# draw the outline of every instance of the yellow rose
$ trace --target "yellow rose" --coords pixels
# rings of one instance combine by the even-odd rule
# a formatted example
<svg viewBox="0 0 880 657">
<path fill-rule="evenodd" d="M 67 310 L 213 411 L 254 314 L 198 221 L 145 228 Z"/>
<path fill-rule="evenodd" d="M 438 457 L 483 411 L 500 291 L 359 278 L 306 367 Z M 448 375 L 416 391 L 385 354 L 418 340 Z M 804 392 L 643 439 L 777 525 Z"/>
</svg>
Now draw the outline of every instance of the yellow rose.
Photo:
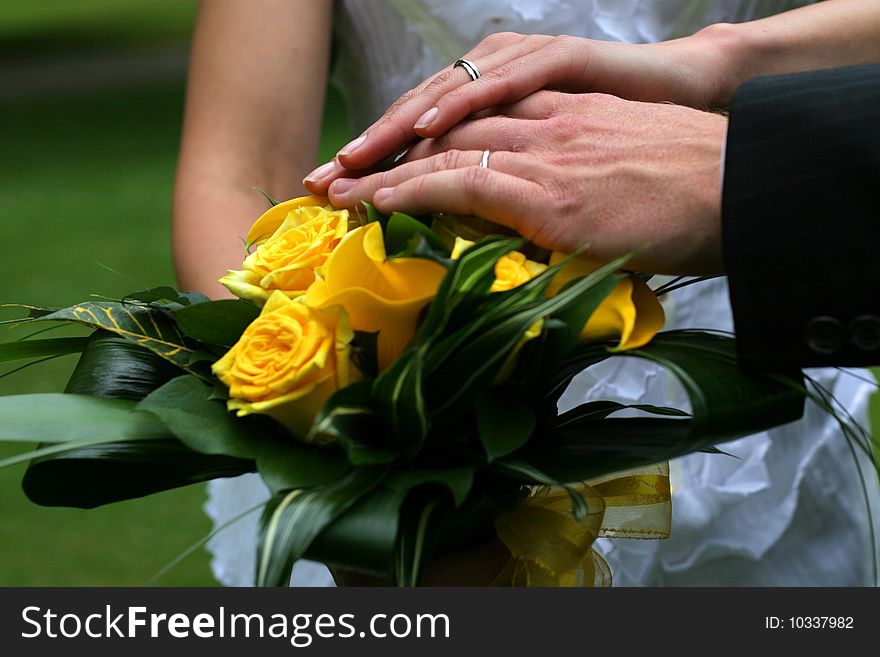
<svg viewBox="0 0 880 657">
<path fill-rule="evenodd" d="M 246 257 L 240 271 L 231 270 L 219 281 L 237 296 L 263 305 L 275 289 L 281 291 L 291 298 L 302 295 L 315 279 L 315 269 L 321 266 L 348 230 L 349 214 L 347 210 L 335 211 L 323 199 L 315 197 L 302 197 L 276 205 L 259 218 L 248 234 L 248 243 L 256 246 L 254 251 Z"/>
<path fill-rule="evenodd" d="M 665 314 L 657 297 L 642 279 L 631 273 L 621 280 L 593 313 L 584 327 L 580 336 L 581 342 L 620 339 L 615 350 L 633 349 L 647 344 L 664 325 Z M 547 293 L 555 296 L 570 280 L 590 274 L 600 267 L 602 263 L 583 258 L 573 258 L 554 278 Z M 566 257 L 555 251 L 551 256 L 550 265 L 554 265 Z"/>
<path fill-rule="evenodd" d="M 532 279 L 547 269 L 547 265 L 528 260 L 525 255 L 519 252 L 511 252 L 498 259 L 495 266 L 495 280 L 490 289 L 491 293 L 510 290 Z M 456 236 L 451 255 L 452 259 L 458 259 L 464 251 L 475 243 Z"/>
<path fill-rule="evenodd" d="M 246 328 L 238 342 L 212 366 L 212 371 L 229 389 L 228 408 L 241 416 L 254 413 L 270 415 L 281 422 L 299 437 L 305 436 L 317 412 L 332 393 L 351 382 L 353 373 L 349 358 L 349 347 L 353 334 L 344 311 L 337 306 L 318 310 L 309 307 L 302 302 L 289 299 L 283 292 L 276 291 L 271 294 L 260 315 Z"/>
<path fill-rule="evenodd" d="M 354 330 L 366 332 L 378 332 L 377 343 L 379 367 L 383 370 L 400 355 L 415 334 L 419 314 L 435 295 L 446 269 L 435 262 L 419 258 L 399 258 L 387 259 L 381 225 L 375 222 L 349 232 L 332 253 L 321 270 L 319 278 L 308 288 L 305 301 L 315 309 L 338 305 L 345 308 Z"/>
</svg>

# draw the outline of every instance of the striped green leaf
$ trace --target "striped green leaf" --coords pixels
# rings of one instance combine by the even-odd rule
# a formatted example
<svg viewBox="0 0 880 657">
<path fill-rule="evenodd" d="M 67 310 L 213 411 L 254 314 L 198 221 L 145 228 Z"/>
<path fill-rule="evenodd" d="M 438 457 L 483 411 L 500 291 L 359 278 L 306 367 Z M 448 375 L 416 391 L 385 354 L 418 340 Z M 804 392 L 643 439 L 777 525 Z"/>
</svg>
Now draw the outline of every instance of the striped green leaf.
<svg viewBox="0 0 880 657">
<path fill-rule="evenodd" d="M 492 382 L 510 353 L 516 346 L 527 329 L 539 319 L 567 309 L 574 305 L 584 305 L 592 312 L 611 291 L 616 283 L 613 275 L 625 258 L 609 263 L 591 274 L 574 281 L 555 296 L 519 306 L 511 305 L 507 313 L 497 318 L 459 349 L 452 351 L 441 341 L 434 348 L 448 355 L 436 372 L 432 372 L 426 393 L 432 415 L 457 414 L 474 399 L 479 398 Z"/>
<path fill-rule="evenodd" d="M 33 460 L 25 474 L 21 485 L 29 499 L 39 505 L 90 508 L 222 477 L 237 476 L 254 470 L 254 462 L 223 456 L 207 455 L 194 452 L 175 439 L 136 440 L 88 445 L 81 443 L 65 443 L 72 449 Z"/>
<path fill-rule="evenodd" d="M 293 564 L 305 554 L 314 540 L 324 528 L 380 484 L 387 471 L 385 467 L 364 467 L 350 471 L 346 476 L 330 484 L 312 488 L 299 489 L 277 495 L 268 502 L 261 519 L 257 561 L 257 586 L 285 586 L 289 580 Z"/>
<path fill-rule="evenodd" d="M 408 451 L 418 450 L 426 438 L 429 427 L 429 420 L 423 392 L 423 366 L 426 346 L 419 346 L 400 357 L 373 382 L 372 393 L 389 425 L 396 446 Z"/>
<path fill-rule="evenodd" d="M 0 362 L 6 362 L 10 361 L 78 353 L 84 349 L 88 341 L 88 337 L 66 337 L 58 338 L 23 340 L 14 342 L 0 343 Z"/>
<path fill-rule="evenodd" d="M 144 305 L 113 302 L 87 302 L 41 316 L 40 321 L 62 321 L 76 323 L 117 334 L 157 354 L 180 368 L 203 377 L 207 376 L 207 367 L 203 360 L 206 356 L 197 343 L 183 335 L 174 321 L 164 311 Z"/>
<path fill-rule="evenodd" d="M 66 393 L 123 399 L 140 400 L 168 381 L 181 375 L 183 371 L 151 351 L 127 339 L 100 329 L 92 334 L 65 388 Z"/>
<path fill-rule="evenodd" d="M 662 366 L 678 379 L 688 395 L 692 408 L 690 416 L 672 409 L 642 406 L 642 410 L 669 417 L 608 418 L 606 411 L 620 410 L 609 405 L 603 410 L 597 406 L 577 409 L 560 417 L 556 425 L 547 428 L 526 458 L 540 470 L 561 481 L 574 481 L 656 462 L 709 448 L 719 443 L 745 436 L 796 420 L 802 416 L 805 399 L 799 372 L 772 375 L 741 370 L 737 364 L 735 341 L 728 337 L 694 331 L 673 331 L 659 334 L 651 343 L 625 355 L 646 359 Z"/>
<path fill-rule="evenodd" d="M 122 440 L 147 439 L 168 437 L 169 431 L 159 419 L 147 413 L 137 411 L 133 401 L 58 393 L 40 393 L 0 397 L 0 441 L 58 443 L 71 441 L 113 439 Z"/>
</svg>

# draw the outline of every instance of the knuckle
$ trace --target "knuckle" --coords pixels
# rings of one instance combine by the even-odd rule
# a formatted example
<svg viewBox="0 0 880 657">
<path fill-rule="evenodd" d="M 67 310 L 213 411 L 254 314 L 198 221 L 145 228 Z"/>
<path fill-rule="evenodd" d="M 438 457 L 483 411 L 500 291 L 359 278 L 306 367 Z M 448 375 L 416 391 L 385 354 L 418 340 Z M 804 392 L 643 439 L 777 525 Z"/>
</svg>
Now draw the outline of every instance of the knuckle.
<svg viewBox="0 0 880 657">
<path fill-rule="evenodd" d="M 483 168 L 476 166 L 472 166 L 461 169 L 461 184 L 466 193 L 470 193 L 481 190 L 485 187 L 487 181 L 488 169 Z"/>
<path fill-rule="evenodd" d="M 389 109 L 386 113 L 387 118 L 393 116 L 400 110 L 400 108 L 414 98 L 418 91 L 417 87 L 409 90 L 392 103 Z"/>
<path fill-rule="evenodd" d="M 475 95 L 483 85 L 481 79 L 471 84 L 460 87 L 448 93 L 441 102 L 446 108 L 453 107 L 457 112 L 461 112 L 466 116 L 483 109 Z"/>
<path fill-rule="evenodd" d="M 389 172 L 380 172 L 361 180 L 360 184 L 370 189 L 375 190 L 388 186 L 390 175 L 389 177 Z"/>
<path fill-rule="evenodd" d="M 579 46 L 582 40 L 580 38 L 569 35 L 561 35 L 554 38 L 555 39 L 551 42 L 555 48 L 561 51 L 569 51 Z"/>
<path fill-rule="evenodd" d="M 439 154 L 437 163 L 439 170 L 448 170 L 458 168 L 461 166 L 462 156 L 462 151 L 455 149 L 449 149 Z"/>
<path fill-rule="evenodd" d="M 422 199 L 426 197 L 430 181 L 430 177 L 427 175 L 422 175 L 411 180 L 409 184 L 404 186 L 407 198 L 412 199 Z"/>
<path fill-rule="evenodd" d="M 451 83 L 461 75 L 461 72 L 456 69 L 450 68 L 439 73 L 430 80 L 424 87 L 423 91 L 428 92 L 434 92 L 441 91 L 448 87 Z"/>
<path fill-rule="evenodd" d="M 512 79 L 516 74 L 517 64 L 514 62 L 510 62 L 485 74 L 480 80 L 483 87 L 490 86 L 494 87 L 496 93 L 494 94 L 505 100 L 513 100 L 513 88 Z"/>
<path fill-rule="evenodd" d="M 564 113 L 558 113 L 546 119 L 545 124 L 551 138 L 562 138 L 566 136 L 572 136 L 576 135 L 585 128 L 584 122 L 578 114 Z"/>
<path fill-rule="evenodd" d="M 499 32 L 491 34 L 484 39 L 482 43 L 489 45 L 502 45 L 514 40 L 522 38 L 522 35 L 518 33 L 510 31 L 503 32 Z"/>
</svg>

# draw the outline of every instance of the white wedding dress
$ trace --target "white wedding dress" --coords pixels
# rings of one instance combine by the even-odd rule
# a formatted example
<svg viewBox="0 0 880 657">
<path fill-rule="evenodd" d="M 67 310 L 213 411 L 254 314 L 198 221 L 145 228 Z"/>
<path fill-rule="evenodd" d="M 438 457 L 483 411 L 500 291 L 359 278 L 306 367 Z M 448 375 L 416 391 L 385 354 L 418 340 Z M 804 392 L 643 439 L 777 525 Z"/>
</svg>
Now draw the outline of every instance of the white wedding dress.
<svg viewBox="0 0 880 657">
<path fill-rule="evenodd" d="M 796 423 L 722 446 L 733 456 L 696 453 L 673 462 L 673 523 L 668 541 L 601 540 L 599 546 L 612 568 L 615 585 L 873 586 L 874 551 L 869 530 L 869 515 L 880 515 L 877 478 L 866 458 L 857 458 L 834 421 L 810 403 L 804 418 Z M 346 0 L 337 3 L 338 58 L 334 77 L 347 97 L 354 131 L 369 125 L 394 99 L 432 73 L 453 61 L 485 36 L 498 31 L 570 35 L 631 42 L 652 42 L 686 35 L 715 22 L 744 22 L 811 3 L 803 0 L 369 0 Z M 563 411 L 590 398 L 686 406 L 686 397 L 661 370 L 622 357 L 580 375 L 565 394 L 560 407 Z M 665 301 L 669 328 L 733 329 L 725 282 L 716 280 L 681 289 Z M 253 581 L 257 511 L 218 533 L 208 544 L 216 577 L 226 585 L 251 585 Z M 207 510 L 217 526 L 265 500 L 268 493 L 256 475 L 210 482 Z M 838 370 L 811 371 L 862 424 L 872 386 Z M 322 565 L 301 561 L 294 570 L 293 585 L 333 585 L 328 573 Z M 867 494 L 860 483 L 859 468 L 867 484 Z"/>
</svg>

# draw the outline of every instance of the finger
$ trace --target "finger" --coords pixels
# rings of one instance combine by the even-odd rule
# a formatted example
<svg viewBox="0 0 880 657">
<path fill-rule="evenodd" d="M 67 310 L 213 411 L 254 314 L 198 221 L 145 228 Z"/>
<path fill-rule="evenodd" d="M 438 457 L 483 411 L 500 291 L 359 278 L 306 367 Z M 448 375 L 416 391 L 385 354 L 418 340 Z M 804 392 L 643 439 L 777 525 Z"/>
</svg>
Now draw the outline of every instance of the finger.
<svg viewBox="0 0 880 657">
<path fill-rule="evenodd" d="M 435 155 L 449 150 L 480 151 L 488 149 L 492 151 L 510 151 L 517 152 L 525 150 L 537 139 L 535 122 L 501 116 L 493 116 L 477 120 L 468 121 L 456 126 L 439 138 L 423 140 L 415 144 L 400 162 L 410 162 Z"/>
<path fill-rule="evenodd" d="M 542 186 L 532 181 L 488 168 L 468 167 L 458 169 L 431 173 L 411 179 L 394 187 L 388 187 L 377 190 L 372 199 L 373 204 L 382 212 L 398 211 L 419 214 L 429 212 L 444 212 L 458 214 L 475 215 L 507 226 L 527 237 L 538 227 L 523 220 L 528 217 L 534 219 L 542 216 L 540 208 L 547 194 Z"/>
<path fill-rule="evenodd" d="M 390 170 L 356 179 L 352 178 L 337 179 L 329 188 L 329 197 L 334 207 L 353 209 L 360 201 L 372 199 L 375 192 L 380 188 L 397 186 L 409 180 L 431 173 L 469 167 L 480 166 L 484 156 L 482 151 L 466 151 L 450 150 L 425 158 L 406 163 Z M 544 168 L 541 161 L 514 153 L 503 151 L 491 152 L 487 158 L 487 165 L 496 171 L 530 180 L 537 180 Z"/>
<path fill-rule="evenodd" d="M 373 172 L 371 171 L 355 171 L 347 169 L 340 164 L 336 158 L 329 162 L 320 166 L 306 176 L 302 181 L 305 188 L 312 194 L 318 196 L 326 196 L 328 187 L 332 181 L 340 177 L 347 178 L 356 178 Z"/>
<path fill-rule="evenodd" d="M 544 120 L 552 117 L 578 101 L 583 102 L 583 95 L 546 90 L 539 90 L 518 101 L 509 104 L 497 106 L 494 111 L 496 115 L 501 115 L 513 118 L 527 120 Z"/>
<path fill-rule="evenodd" d="M 387 157 L 417 137 L 414 127 L 419 120 L 444 94 L 473 82 L 462 67 L 447 67 L 430 78 L 403 96 L 357 139 L 341 149 L 338 155 L 341 163 L 348 168 L 366 168 Z M 475 49 L 464 57 L 474 62 L 483 74 L 511 61 L 519 58 L 539 47 L 547 37 L 524 37 L 517 35 L 519 39 L 510 45 L 494 50 L 487 48 L 483 51 Z"/>
<path fill-rule="evenodd" d="M 573 71 L 581 71 L 585 59 L 589 57 L 587 40 L 568 37 L 563 40 L 556 40 L 535 51 L 490 70 L 473 83 L 459 87 L 443 95 L 437 100 L 431 121 L 415 130 L 421 137 L 438 137 L 468 116 L 488 108 L 514 103 L 541 89 L 551 88 L 570 89 L 574 78 Z"/>
</svg>

